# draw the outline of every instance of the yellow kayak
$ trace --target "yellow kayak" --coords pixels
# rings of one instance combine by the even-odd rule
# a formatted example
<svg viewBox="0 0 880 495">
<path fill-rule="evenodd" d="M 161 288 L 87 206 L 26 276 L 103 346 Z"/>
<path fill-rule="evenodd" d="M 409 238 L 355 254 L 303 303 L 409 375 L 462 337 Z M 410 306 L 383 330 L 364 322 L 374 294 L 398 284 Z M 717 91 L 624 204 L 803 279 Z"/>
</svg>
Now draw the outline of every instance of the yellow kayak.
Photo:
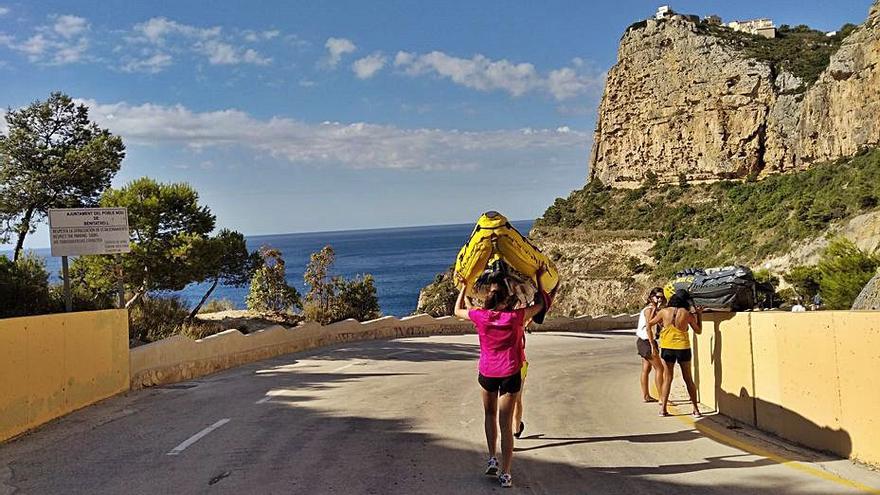
<svg viewBox="0 0 880 495">
<path fill-rule="evenodd" d="M 456 259 L 455 272 L 471 287 L 489 264 L 496 259 L 502 259 L 515 270 L 536 282 L 535 275 L 539 267 L 544 264 L 546 268 L 541 280 L 543 287 L 548 293 L 553 292 L 559 282 L 559 274 L 554 263 L 510 224 L 507 218 L 497 212 L 491 211 L 485 213 L 480 217 L 468 242 L 461 248 Z"/>
</svg>

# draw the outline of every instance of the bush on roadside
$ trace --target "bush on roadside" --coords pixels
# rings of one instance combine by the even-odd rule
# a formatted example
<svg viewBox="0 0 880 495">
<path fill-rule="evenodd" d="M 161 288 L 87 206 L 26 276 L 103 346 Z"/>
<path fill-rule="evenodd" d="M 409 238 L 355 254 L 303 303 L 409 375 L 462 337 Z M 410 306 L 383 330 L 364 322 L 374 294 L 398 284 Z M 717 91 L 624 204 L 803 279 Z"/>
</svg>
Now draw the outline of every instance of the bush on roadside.
<svg viewBox="0 0 880 495">
<path fill-rule="evenodd" d="M 226 298 L 221 299 L 211 299 L 200 308 L 199 314 L 214 313 L 218 312 L 235 310 L 236 306 L 234 302 Z"/>
<path fill-rule="evenodd" d="M 314 321 L 324 325 L 350 318 L 362 321 L 378 318 L 380 314 L 378 299 L 373 277 L 369 274 L 350 280 L 339 277 L 330 277 L 329 272 L 335 260 L 335 253 L 332 247 L 328 245 L 312 255 L 304 273 L 304 281 L 310 288 L 303 307 L 303 315 L 307 321 Z"/>
<path fill-rule="evenodd" d="M 302 309 L 302 304 L 299 292 L 287 283 L 285 263 L 279 250 L 264 246 L 259 253 L 262 259 L 262 263 L 255 271 L 251 280 L 250 290 L 246 300 L 247 308 L 254 312 L 264 314 L 273 314 L 290 313 L 297 309 Z"/>
<path fill-rule="evenodd" d="M 819 282 L 821 296 L 828 309 L 849 309 L 862 289 L 874 275 L 880 263 L 880 259 L 877 255 L 860 250 L 855 244 L 843 237 L 832 240 L 816 267 L 821 275 Z"/>
<path fill-rule="evenodd" d="M 458 293 L 458 287 L 455 286 L 452 269 L 445 272 L 437 274 L 432 283 L 422 289 L 419 299 L 419 303 L 415 313 L 418 314 L 424 313 L 435 317 L 448 316 L 453 314 L 455 303 Z"/>
<path fill-rule="evenodd" d="M 0 256 L 0 317 L 14 317 L 50 313 L 52 305 L 49 292 L 48 275 L 43 260 L 35 255 L 29 253 L 24 255 L 14 262 L 5 256 Z"/>
<path fill-rule="evenodd" d="M 146 295 L 136 304 L 129 309 L 129 335 L 132 340 L 142 342 L 151 342 L 175 335 L 189 313 L 188 306 L 180 297 L 174 296 L 164 297 L 160 296 Z"/>
<path fill-rule="evenodd" d="M 346 280 L 340 277 L 334 277 L 333 281 L 335 293 L 331 308 L 331 321 L 339 321 L 351 318 L 360 321 L 374 320 L 380 316 L 380 308 L 378 302 L 377 294 L 372 275 L 359 276 L 351 280 Z"/>
</svg>

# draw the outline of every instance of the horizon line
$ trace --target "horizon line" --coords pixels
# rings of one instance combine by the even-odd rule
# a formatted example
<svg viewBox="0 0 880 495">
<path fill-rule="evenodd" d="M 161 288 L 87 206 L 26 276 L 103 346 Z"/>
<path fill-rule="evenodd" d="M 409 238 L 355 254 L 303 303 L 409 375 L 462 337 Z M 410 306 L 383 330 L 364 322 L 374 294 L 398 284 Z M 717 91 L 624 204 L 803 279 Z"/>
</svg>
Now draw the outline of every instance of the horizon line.
<svg viewBox="0 0 880 495">
<path fill-rule="evenodd" d="M 247 238 L 255 238 L 276 236 L 289 235 L 328 234 L 348 232 L 363 232 L 385 230 L 397 230 L 421 228 L 443 227 L 465 225 L 469 225 L 471 222 L 462 222 L 458 223 L 431 224 L 427 225 L 417 225 L 381 227 L 324 230 L 300 232 L 287 232 L 260 234 L 242 234 Z M 42 246 L 26 247 L 22 251 L 34 250 L 51 249 L 50 245 Z M 537 219 L 524 219 L 512 220 L 511 218 L 510 223 L 526 222 L 527 221 L 533 222 Z M 12 247 L 0 250 L 0 254 L 4 254 L 14 251 Z"/>
</svg>

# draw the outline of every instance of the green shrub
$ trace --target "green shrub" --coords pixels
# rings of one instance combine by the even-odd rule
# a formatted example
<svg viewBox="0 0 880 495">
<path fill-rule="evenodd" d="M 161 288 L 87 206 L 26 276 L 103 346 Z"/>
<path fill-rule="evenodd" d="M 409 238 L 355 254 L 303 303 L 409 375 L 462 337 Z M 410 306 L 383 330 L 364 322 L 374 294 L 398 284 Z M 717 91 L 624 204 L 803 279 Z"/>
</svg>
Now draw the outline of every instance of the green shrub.
<svg viewBox="0 0 880 495">
<path fill-rule="evenodd" d="M 200 308 L 199 314 L 213 313 L 225 311 L 235 310 L 236 306 L 234 302 L 226 298 L 221 299 L 211 299 Z"/>
<path fill-rule="evenodd" d="M 819 283 L 821 294 L 825 304 L 830 309 L 849 309 L 861 290 L 874 275 L 880 263 L 880 258 L 876 255 L 861 250 L 850 241 L 843 238 L 837 238 L 831 242 L 824 252 L 817 266 L 821 276 Z"/>
<path fill-rule="evenodd" d="M 224 331 L 223 325 L 218 322 L 207 321 L 195 319 L 194 320 L 186 321 L 182 323 L 176 328 L 175 333 L 188 337 L 194 340 L 201 339 Z"/>
<path fill-rule="evenodd" d="M 805 266 L 801 265 L 791 267 L 789 272 L 783 275 L 784 280 L 791 285 L 798 296 L 800 296 L 805 301 L 812 300 L 813 296 L 819 292 L 820 288 L 819 282 L 821 278 L 821 274 L 816 266 Z"/>
<path fill-rule="evenodd" d="M 15 317 L 48 313 L 52 311 L 52 304 L 50 298 L 48 276 L 43 260 L 35 255 L 29 253 L 22 256 L 14 262 L 5 256 L 0 256 L 0 317 Z"/>
<path fill-rule="evenodd" d="M 287 283 L 286 276 L 285 263 L 279 250 L 266 247 L 261 247 L 260 254 L 263 263 L 257 268 L 252 276 L 249 293 L 246 299 L 247 309 L 259 313 L 275 314 L 292 312 L 297 309 L 302 309 L 302 303 L 298 291 Z"/>
<path fill-rule="evenodd" d="M 178 333 L 181 326 L 189 313 L 188 305 L 180 298 L 176 296 L 165 297 L 145 295 L 129 311 L 129 333 L 130 339 L 141 342 L 151 342 L 172 336 Z"/>
<path fill-rule="evenodd" d="M 74 279 L 70 285 L 72 309 L 74 311 L 87 311 L 108 309 L 115 308 L 117 303 L 114 294 L 92 291 L 82 283 Z M 63 284 L 53 284 L 49 286 L 49 296 L 51 312 L 62 312 L 66 311 L 66 305 Z"/>
<path fill-rule="evenodd" d="M 357 277 L 351 280 L 346 280 L 340 277 L 333 278 L 335 296 L 332 301 L 331 312 L 331 321 L 339 321 L 351 318 L 361 321 L 376 319 L 380 316 L 380 309 L 373 276 L 368 274 L 361 277 Z"/>
<path fill-rule="evenodd" d="M 310 261 L 304 274 L 305 283 L 310 287 L 303 309 L 303 315 L 306 320 L 327 324 L 351 318 L 361 321 L 378 318 L 380 314 L 378 299 L 372 275 L 367 274 L 352 280 L 346 280 L 341 277 L 330 277 L 329 272 L 335 260 L 335 253 L 332 247 L 328 245 L 310 256 Z"/>
<path fill-rule="evenodd" d="M 414 314 L 419 314 L 424 313 L 434 317 L 449 316 L 453 314 L 455 303 L 458 293 L 458 288 L 454 282 L 452 269 L 437 275 L 432 283 L 422 289 L 419 304 Z M 551 259 L 558 259 L 553 257 L 553 251 L 558 252 L 555 249 L 550 252 Z"/>
</svg>

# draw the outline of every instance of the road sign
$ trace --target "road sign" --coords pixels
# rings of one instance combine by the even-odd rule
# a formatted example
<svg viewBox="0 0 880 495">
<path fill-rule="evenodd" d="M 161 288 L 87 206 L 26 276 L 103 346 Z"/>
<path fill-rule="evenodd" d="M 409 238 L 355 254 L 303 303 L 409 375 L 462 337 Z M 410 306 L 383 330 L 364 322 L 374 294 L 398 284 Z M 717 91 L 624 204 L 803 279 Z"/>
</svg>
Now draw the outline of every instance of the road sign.
<svg viewBox="0 0 880 495">
<path fill-rule="evenodd" d="M 73 208 L 69 209 L 49 209 L 49 216 L 51 255 L 54 257 L 126 253 L 130 251 L 129 238 L 128 217 L 126 208 Z"/>
</svg>

